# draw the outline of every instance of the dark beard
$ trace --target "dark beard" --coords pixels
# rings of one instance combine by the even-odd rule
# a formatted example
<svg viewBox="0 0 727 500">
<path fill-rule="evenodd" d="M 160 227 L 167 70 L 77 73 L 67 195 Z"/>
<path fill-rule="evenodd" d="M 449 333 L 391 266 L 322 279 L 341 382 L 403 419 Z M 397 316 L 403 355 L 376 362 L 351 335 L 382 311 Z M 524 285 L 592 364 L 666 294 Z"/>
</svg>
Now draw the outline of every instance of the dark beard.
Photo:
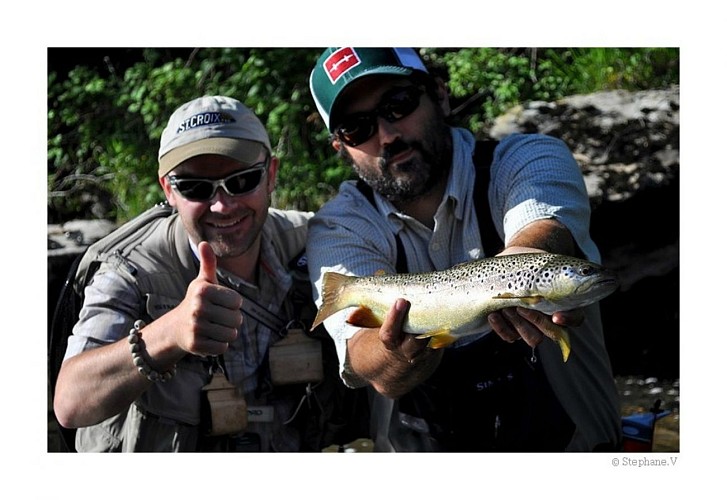
<svg viewBox="0 0 727 500">
<path fill-rule="evenodd" d="M 354 163 L 345 147 L 340 149 L 340 156 L 350 164 L 359 177 L 375 191 L 393 203 L 408 203 L 428 193 L 444 179 L 448 176 L 451 166 L 451 144 L 449 128 L 440 123 L 438 127 L 432 127 L 426 132 L 424 141 L 417 141 L 407 142 L 398 140 L 386 147 L 383 152 L 378 164 L 380 172 L 366 172 Z M 409 175 L 406 179 L 398 178 L 393 171 L 389 159 L 409 148 L 419 153 L 418 157 L 396 165 L 396 171 Z"/>
</svg>

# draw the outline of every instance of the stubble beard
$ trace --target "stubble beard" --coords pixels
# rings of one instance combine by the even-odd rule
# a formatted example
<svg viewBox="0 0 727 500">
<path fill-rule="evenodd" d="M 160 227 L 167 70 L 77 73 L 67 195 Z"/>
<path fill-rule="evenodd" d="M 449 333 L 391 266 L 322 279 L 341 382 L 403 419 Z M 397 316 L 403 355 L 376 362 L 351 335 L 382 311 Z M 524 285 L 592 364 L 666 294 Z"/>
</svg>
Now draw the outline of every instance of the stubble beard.
<svg viewBox="0 0 727 500">
<path fill-rule="evenodd" d="M 260 236 L 264 222 L 259 221 L 259 214 L 253 211 L 244 215 L 253 219 L 250 227 L 243 232 L 227 235 L 218 233 L 215 231 L 206 227 L 204 221 L 185 221 L 185 226 L 194 241 L 206 241 L 210 244 L 217 259 L 227 259 L 239 257 L 250 250 Z"/>
</svg>

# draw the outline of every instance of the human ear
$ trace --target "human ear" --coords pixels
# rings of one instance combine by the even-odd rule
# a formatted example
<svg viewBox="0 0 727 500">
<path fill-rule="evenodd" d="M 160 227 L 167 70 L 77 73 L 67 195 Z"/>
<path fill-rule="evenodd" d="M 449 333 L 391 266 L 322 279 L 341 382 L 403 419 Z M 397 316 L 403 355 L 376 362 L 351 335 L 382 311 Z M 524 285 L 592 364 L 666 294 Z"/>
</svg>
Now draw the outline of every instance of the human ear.
<svg viewBox="0 0 727 500">
<path fill-rule="evenodd" d="M 159 181 L 164 193 L 167 200 L 172 207 L 176 207 L 176 200 L 172 191 L 173 191 L 171 184 L 167 176 L 159 178 Z"/>
<path fill-rule="evenodd" d="M 441 77 L 434 77 L 435 85 L 435 90 L 437 98 L 438 103 L 443 112 L 445 117 L 451 115 L 451 109 L 449 101 L 449 95 L 448 90 L 446 84 Z"/>
</svg>

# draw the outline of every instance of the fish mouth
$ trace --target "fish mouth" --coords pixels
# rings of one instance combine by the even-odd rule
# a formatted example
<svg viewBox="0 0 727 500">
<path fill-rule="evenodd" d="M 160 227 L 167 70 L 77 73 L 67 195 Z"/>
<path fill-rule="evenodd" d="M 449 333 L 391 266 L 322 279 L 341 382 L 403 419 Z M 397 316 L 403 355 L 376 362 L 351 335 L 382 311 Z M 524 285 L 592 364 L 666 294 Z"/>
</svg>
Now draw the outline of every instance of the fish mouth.
<svg viewBox="0 0 727 500">
<path fill-rule="evenodd" d="M 614 276 L 608 276 L 610 277 L 605 277 L 600 279 L 596 281 L 596 285 L 602 286 L 603 285 L 618 285 L 618 279 Z"/>
<path fill-rule="evenodd" d="M 615 276 L 607 276 L 598 280 L 595 284 L 596 286 L 604 288 L 612 288 L 615 290 L 619 285 L 619 279 Z"/>
<path fill-rule="evenodd" d="M 602 298 L 609 295 L 617 289 L 619 285 L 618 279 L 614 276 L 605 276 L 595 280 L 585 282 L 576 288 L 575 293 L 583 295 L 585 297 L 592 297 L 599 296 Z"/>
</svg>

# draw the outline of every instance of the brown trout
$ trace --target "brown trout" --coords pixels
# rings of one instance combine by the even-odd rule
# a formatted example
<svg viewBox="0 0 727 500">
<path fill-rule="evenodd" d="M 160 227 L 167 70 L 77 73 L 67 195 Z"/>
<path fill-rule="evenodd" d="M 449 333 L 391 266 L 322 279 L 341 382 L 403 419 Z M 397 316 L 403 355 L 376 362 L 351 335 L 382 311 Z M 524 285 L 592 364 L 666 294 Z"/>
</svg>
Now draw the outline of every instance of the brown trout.
<svg viewBox="0 0 727 500">
<path fill-rule="evenodd" d="M 467 262 L 442 271 L 424 273 L 379 275 L 359 277 L 330 272 L 324 273 L 322 289 L 322 303 L 313 325 L 315 327 L 331 315 L 350 306 L 358 307 L 347 318 L 347 323 L 361 327 L 379 327 L 396 298 L 405 298 L 411 305 L 402 329 L 421 338 L 429 338 L 429 348 L 444 348 L 459 338 L 484 331 L 489 328 L 486 316 L 500 309 L 517 306 L 540 311 L 547 314 L 579 308 L 598 301 L 616 290 L 618 282 L 614 273 L 598 264 L 568 256 L 548 253 L 523 253 L 499 256 Z M 570 354 L 570 342 L 566 328 L 560 328 L 560 332 L 550 338 L 559 344 L 565 362 Z"/>
</svg>

